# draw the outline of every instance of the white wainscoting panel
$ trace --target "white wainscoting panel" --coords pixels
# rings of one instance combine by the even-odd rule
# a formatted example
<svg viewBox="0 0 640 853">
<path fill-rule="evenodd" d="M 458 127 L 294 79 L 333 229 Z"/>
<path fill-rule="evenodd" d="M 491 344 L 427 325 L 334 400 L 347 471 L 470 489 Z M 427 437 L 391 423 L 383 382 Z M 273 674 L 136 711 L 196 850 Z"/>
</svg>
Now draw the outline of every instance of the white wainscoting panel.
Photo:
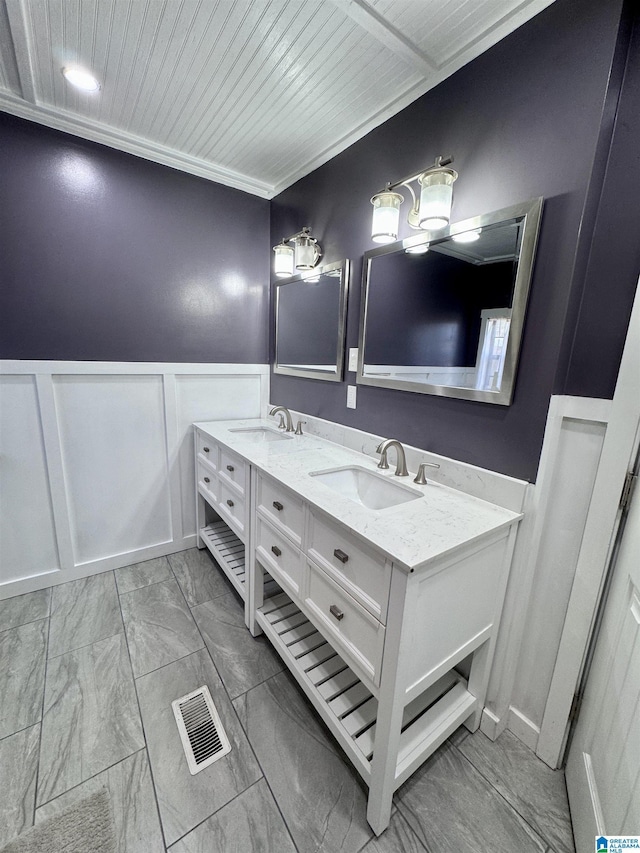
<svg viewBox="0 0 640 853">
<path fill-rule="evenodd" d="M 529 558 L 522 589 L 521 612 L 522 633 L 519 643 L 514 646 L 510 666 L 514 672 L 509 712 L 509 729 L 515 721 L 515 734 L 535 749 L 550 687 L 593 490 L 611 407 L 610 400 L 558 396 L 551 399 L 532 512 L 533 530 L 528 548 Z M 528 725 L 531 733 L 525 738 L 521 729 Z"/>
<path fill-rule="evenodd" d="M 170 543 L 173 538 L 171 525 L 162 376 L 127 375 L 75 376 L 53 376 L 54 394 L 62 452 L 65 484 L 71 523 L 74 565 L 82 565 L 121 553 L 129 554 L 155 545 Z"/>
<path fill-rule="evenodd" d="M 2 475 L 0 537 L 0 599 L 195 546 L 195 526 L 192 421 L 258 417 L 268 401 L 268 365 L 5 361 L 0 362 L 0 462 Z"/>
<path fill-rule="evenodd" d="M 27 375 L 8 375 L 0 377 L 0 581 L 11 582 L 36 574 L 56 572 L 60 567 L 39 409 L 35 377 Z"/>
</svg>

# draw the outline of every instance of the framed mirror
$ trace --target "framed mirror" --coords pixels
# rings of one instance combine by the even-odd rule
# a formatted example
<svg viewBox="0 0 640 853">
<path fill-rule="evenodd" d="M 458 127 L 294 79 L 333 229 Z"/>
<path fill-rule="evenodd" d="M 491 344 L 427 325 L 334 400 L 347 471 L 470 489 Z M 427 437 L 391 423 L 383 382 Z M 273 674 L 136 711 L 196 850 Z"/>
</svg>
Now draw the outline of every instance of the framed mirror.
<svg viewBox="0 0 640 853">
<path fill-rule="evenodd" d="M 341 381 L 343 376 L 345 337 L 346 306 L 350 271 L 350 264 L 348 259 L 317 268 L 305 274 L 275 283 L 275 350 L 274 373 L 330 381 Z"/>
<path fill-rule="evenodd" d="M 425 233 L 366 252 L 364 258 L 357 383 L 505 405 L 511 403 L 542 209 L 542 197 L 458 223 L 436 234 Z"/>
</svg>

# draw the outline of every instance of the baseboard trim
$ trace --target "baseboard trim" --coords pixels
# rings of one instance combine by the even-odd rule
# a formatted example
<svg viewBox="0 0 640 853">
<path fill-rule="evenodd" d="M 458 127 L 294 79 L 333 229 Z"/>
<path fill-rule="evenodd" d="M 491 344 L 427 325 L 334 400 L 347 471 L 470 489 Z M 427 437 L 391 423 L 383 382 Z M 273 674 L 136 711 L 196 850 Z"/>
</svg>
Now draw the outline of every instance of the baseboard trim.
<svg viewBox="0 0 640 853">
<path fill-rule="evenodd" d="M 175 541 L 163 543 L 134 551 L 127 552 L 76 565 L 72 568 L 63 570 L 54 570 L 35 576 L 6 582 L 0 585 L 0 601 L 5 599 L 90 576 L 179 552 L 196 546 L 196 533 Z"/>
<path fill-rule="evenodd" d="M 490 740 L 495 741 L 506 727 L 506 721 L 500 718 L 487 708 L 485 708 L 482 713 L 480 725 L 480 729 Z"/>
<path fill-rule="evenodd" d="M 517 709 L 510 705 L 506 728 L 534 752 L 536 751 L 537 746 L 540 733 L 540 729 L 528 718 Z"/>
</svg>

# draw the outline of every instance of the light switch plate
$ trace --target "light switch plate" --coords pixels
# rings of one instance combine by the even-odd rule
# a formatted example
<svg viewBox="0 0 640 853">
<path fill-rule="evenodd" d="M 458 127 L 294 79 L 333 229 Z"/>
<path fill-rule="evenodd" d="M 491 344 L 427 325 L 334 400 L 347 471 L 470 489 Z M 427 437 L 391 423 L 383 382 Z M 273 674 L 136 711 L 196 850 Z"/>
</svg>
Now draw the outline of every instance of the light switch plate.
<svg viewBox="0 0 640 853">
<path fill-rule="evenodd" d="M 347 385 L 347 408 L 356 409 L 356 396 L 357 386 L 353 385 Z"/>
<path fill-rule="evenodd" d="M 348 370 L 353 372 L 357 372 L 358 362 L 358 348 L 349 348 L 348 366 Z"/>
</svg>

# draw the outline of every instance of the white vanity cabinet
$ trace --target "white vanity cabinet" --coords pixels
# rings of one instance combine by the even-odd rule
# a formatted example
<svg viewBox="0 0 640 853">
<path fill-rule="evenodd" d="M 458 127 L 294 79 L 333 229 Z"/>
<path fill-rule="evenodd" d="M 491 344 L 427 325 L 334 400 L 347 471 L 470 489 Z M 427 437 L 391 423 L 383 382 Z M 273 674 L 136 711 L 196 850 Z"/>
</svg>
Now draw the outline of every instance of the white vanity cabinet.
<svg viewBox="0 0 640 853">
<path fill-rule="evenodd" d="M 246 600 L 245 546 L 247 541 L 248 519 L 247 497 L 249 490 L 249 467 L 243 459 L 218 443 L 201 431 L 197 429 L 195 443 L 197 527 L 198 545 L 209 549 L 239 594 Z"/>
<path fill-rule="evenodd" d="M 276 466 L 267 456 L 243 448 L 242 455 L 199 432 L 195 443 L 199 501 L 210 506 L 246 550 L 245 615 L 252 634 L 264 632 L 369 787 L 367 820 L 378 835 L 389 825 L 393 792 L 462 724 L 475 731 L 482 712 L 519 515 L 468 497 L 425 491 L 425 505 L 388 514 L 352 509 L 338 500 L 319 505 L 323 497 L 308 475 L 319 463 L 311 450 Z M 220 562 L 217 521 L 200 526 L 200 537 Z M 244 498 L 242 524 L 224 509 L 227 493 Z M 402 544 L 404 534 L 421 540 Z M 473 512 L 484 519 L 478 527 Z M 416 553 L 413 564 L 405 555 Z M 387 535 L 391 546 L 382 547 Z"/>
<path fill-rule="evenodd" d="M 393 792 L 464 722 L 472 731 L 478 727 L 485 696 L 492 653 L 514 541 L 515 527 L 505 528 L 480 543 L 473 544 L 418 571 L 402 569 L 347 528 L 297 498 L 289 514 L 296 520 L 288 536 L 268 521 L 271 511 L 258 501 L 250 615 L 275 646 L 304 691 L 369 786 L 368 821 L 378 834 L 388 826 Z M 276 487 L 270 478 L 255 472 L 255 495 L 270 495 Z M 265 599 L 261 593 L 266 570 L 279 584 L 283 593 Z M 467 679 L 455 668 L 467 659 Z"/>
</svg>

